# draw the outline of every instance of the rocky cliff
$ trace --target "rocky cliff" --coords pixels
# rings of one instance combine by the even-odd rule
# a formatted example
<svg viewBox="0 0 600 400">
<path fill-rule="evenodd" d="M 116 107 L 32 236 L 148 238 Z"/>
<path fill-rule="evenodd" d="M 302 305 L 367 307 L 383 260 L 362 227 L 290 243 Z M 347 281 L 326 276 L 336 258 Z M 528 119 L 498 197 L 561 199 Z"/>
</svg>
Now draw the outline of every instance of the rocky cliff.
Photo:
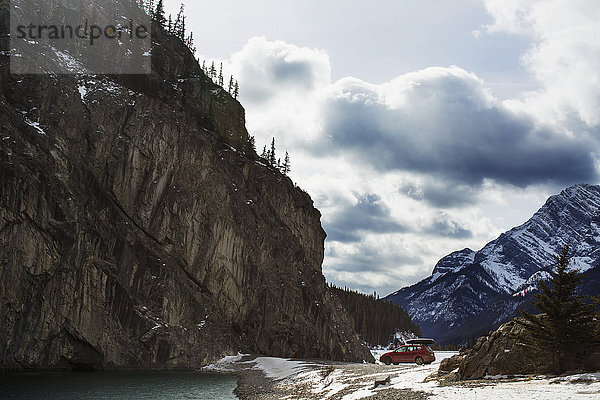
<svg viewBox="0 0 600 400">
<path fill-rule="evenodd" d="M 501 235 L 478 251 L 467 249 L 455 252 L 441 259 L 434 268 L 431 276 L 412 286 L 401 289 L 386 298 L 399 304 L 414 318 L 426 336 L 432 336 L 442 343 L 456 342 L 460 343 L 481 335 L 518 315 L 518 309 L 530 307 L 529 302 L 538 287 L 538 281 L 548 279 L 548 268 L 554 264 L 553 256 L 559 253 L 566 243 L 571 246 L 571 266 L 586 273 L 580 292 L 589 295 L 599 295 L 600 286 L 600 186 L 582 184 L 570 187 L 549 198 L 530 220 Z"/>
<path fill-rule="evenodd" d="M 3 35 L 0 69 L 0 370 L 47 368 L 197 368 L 225 354 L 239 351 L 273 355 L 373 361 L 369 352 L 359 342 L 349 318 L 336 299 L 329 296 L 321 269 L 325 235 L 310 197 L 279 172 L 264 166 L 249 147 L 242 106 L 204 76 L 190 51 L 178 40 L 155 26 L 151 76 L 10 75 L 8 67 L 7 36 Z"/>
<path fill-rule="evenodd" d="M 506 377 L 517 375 L 544 374 L 552 374 L 553 361 L 550 357 L 529 351 L 517 338 L 523 332 L 524 328 L 512 320 L 500 326 L 497 330 L 479 338 L 472 348 L 461 350 L 459 354 L 442 361 L 439 368 L 438 377 L 450 381 L 472 379 L 482 379 L 489 376 Z M 600 344 L 596 344 L 590 346 L 583 354 L 582 358 L 567 365 L 567 369 L 573 371 L 597 371 L 600 367 Z"/>
</svg>

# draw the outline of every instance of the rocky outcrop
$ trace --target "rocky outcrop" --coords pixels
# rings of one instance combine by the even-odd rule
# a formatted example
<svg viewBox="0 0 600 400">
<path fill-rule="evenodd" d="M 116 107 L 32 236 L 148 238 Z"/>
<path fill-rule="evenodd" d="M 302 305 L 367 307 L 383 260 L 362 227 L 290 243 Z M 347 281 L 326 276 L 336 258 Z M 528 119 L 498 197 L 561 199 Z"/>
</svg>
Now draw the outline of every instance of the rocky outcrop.
<svg viewBox="0 0 600 400">
<path fill-rule="evenodd" d="M 0 370 L 55 368 L 197 368 L 225 354 L 240 351 L 277 356 L 372 361 L 372 356 L 361 344 L 339 302 L 328 294 L 321 268 L 325 235 L 310 197 L 279 172 L 262 165 L 248 145 L 243 108 L 224 91 L 206 78 L 184 43 L 156 28 L 152 76 L 87 77 L 74 75 L 10 76 L 6 51 L 0 54 L 0 320 Z"/>
<path fill-rule="evenodd" d="M 438 375 L 442 380 L 456 380 L 479 379 L 491 376 L 508 377 L 516 375 L 549 374 L 553 373 L 553 360 L 549 357 L 528 351 L 523 344 L 519 342 L 517 338 L 523 331 L 523 327 L 513 320 L 504 324 L 497 330 L 478 339 L 475 345 L 469 349 L 463 349 L 459 354 L 444 360 L 440 364 Z M 580 371 L 584 370 L 595 371 L 600 370 L 600 346 L 595 345 L 590 347 L 582 358 L 571 364 L 568 369 Z"/>
</svg>

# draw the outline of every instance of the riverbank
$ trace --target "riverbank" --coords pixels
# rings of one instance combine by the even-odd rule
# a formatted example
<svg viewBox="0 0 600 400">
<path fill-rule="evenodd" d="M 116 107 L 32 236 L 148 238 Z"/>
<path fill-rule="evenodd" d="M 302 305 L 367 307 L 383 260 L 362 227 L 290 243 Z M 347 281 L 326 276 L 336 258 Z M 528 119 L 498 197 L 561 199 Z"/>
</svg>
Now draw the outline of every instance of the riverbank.
<svg viewBox="0 0 600 400">
<path fill-rule="evenodd" d="M 353 398 L 363 392 L 365 388 L 373 387 L 376 380 L 384 380 L 397 368 L 373 364 L 360 364 L 313 361 L 308 362 L 292 360 L 285 360 L 273 358 L 259 357 L 252 361 L 254 365 L 253 369 L 241 374 L 235 393 L 242 400 L 302 399 L 311 400 Z M 374 399 L 387 399 L 424 400 L 428 397 L 426 393 L 407 389 L 393 389 L 386 382 L 387 388 L 383 386 L 376 391 Z"/>
<path fill-rule="evenodd" d="M 552 378 L 543 376 L 512 379 L 502 379 L 495 377 L 479 381 L 471 381 L 449 384 L 435 380 L 431 376 L 437 372 L 440 361 L 455 354 L 451 352 L 436 352 L 436 361 L 429 365 L 419 366 L 412 364 L 404 364 L 387 366 L 382 364 L 360 364 L 245 356 L 228 357 L 208 367 L 207 370 L 234 373 L 238 376 L 238 385 L 234 393 L 242 400 L 319 400 L 323 399 L 340 400 L 368 399 L 373 400 L 422 400 L 430 398 L 470 400 L 499 400 L 521 397 L 534 400 L 553 398 L 563 398 L 587 400 L 597 399 L 600 395 L 600 374 L 584 374 L 567 377 Z M 389 376 L 389 381 L 382 385 L 375 386 L 375 381 L 385 381 Z"/>
</svg>

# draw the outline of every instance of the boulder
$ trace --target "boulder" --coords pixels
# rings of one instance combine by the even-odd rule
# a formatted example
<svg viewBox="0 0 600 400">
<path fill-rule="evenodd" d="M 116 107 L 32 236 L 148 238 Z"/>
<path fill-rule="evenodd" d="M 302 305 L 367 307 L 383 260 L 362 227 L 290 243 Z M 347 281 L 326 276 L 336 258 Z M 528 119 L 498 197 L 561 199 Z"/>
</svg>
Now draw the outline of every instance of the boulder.
<svg viewBox="0 0 600 400">
<path fill-rule="evenodd" d="M 437 376 L 446 380 L 457 380 L 480 379 L 491 376 L 502 377 L 509 377 L 517 375 L 553 374 L 553 360 L 548 356 L 529 351 L 524 344 L 520 343 L 517 338 L 523 331 L 523 327 L 513 320 L 502 325 L 495 331 L 478 339 L 474 346 L 469 349 L 462 350 L 459 354 L 443 361 L 440 365 Z M 572 362 L 567 368 L 573 371 L 592 371 L 600 369 L 600 348 L 597 344 L 590 347 L 582 358 Z"/>
</svg>

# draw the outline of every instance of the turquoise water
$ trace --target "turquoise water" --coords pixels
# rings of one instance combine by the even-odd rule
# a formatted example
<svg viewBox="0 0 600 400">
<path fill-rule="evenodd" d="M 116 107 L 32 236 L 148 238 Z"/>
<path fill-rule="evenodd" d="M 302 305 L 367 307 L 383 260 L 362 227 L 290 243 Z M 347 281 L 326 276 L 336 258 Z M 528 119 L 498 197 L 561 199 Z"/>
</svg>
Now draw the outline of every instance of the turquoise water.
<svg viewBox="0 0 600 400">
<path fill-rule="evenodd" d="M 55 373 L 40 373 L 5 375 L 0 375 L 0 399 L 45 400 L 143 400 L 199 399 L 206 400 L 232 400 L 238 398 L 232 393 L 236 386 L 237 378 L 233 375 L 209 373 L 167 372 L 94 372 L 65 374 Z"/>
</svg>

